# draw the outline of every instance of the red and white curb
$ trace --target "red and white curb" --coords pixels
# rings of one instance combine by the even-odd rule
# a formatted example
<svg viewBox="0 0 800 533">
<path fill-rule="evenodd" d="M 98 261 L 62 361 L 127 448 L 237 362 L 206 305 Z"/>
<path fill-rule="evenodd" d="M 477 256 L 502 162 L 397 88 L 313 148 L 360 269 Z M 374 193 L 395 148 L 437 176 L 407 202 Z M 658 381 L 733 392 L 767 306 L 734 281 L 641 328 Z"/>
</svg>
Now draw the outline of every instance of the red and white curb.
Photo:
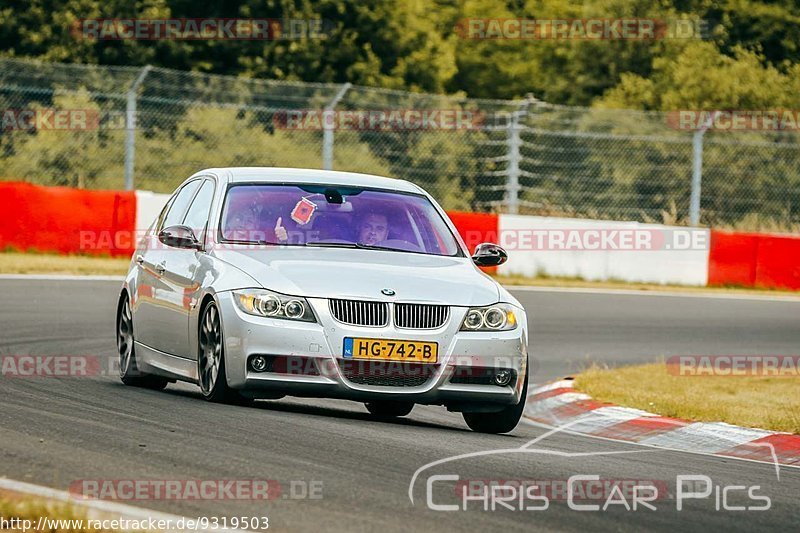
<svg viewBox="0 0 800 533">
<path fill-rule="evenodd" d="M 800 435 L 795 435 L 741 427 L 719 422 L 709 423 L 670 418 L 636 409 L 622 407 L 593 400 L 589 395 L 575 391 L 573 378 L 566 378 L 533 389 L 529 394 L 524 416 L 527 421 L 552 427 L 563 427 L 565 432 L 628 442 L 666 449 L 730 457 L 790 466 L 800 467 Z"/>
</svg>

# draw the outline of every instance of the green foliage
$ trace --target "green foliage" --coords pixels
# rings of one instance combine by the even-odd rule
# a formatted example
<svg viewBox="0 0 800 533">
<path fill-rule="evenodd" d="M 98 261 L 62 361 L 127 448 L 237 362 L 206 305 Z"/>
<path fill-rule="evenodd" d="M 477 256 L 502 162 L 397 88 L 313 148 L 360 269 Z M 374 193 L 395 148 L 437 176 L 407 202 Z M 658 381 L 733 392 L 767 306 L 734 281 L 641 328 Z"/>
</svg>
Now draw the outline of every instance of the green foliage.
<svg viewBox="0 0 800 533">
<path fill-rule="evenodd" d="M 772 80 L 798 79 L 796 67 L 800 58 L 800 6 L 793 0 L 321 0 L 236 0 L 228 2 L 160 0 L 132 3 L 126 0 L 6 0 L 0 10 L 0 53 L 7 56 L 34 57 L 52 61 L 125 65 L 145 65 L 264 78 L 357 84 L 429 92 L 460 92 L 472 97 L 513 98 L 532 93 L 546 102 L 587 106 L 599 99 L 603 105 L 654 108 L 689 104 L 719 106 L 782 100 L 787 93 L 785 83 L 771 84 Z M 78 19 L 119 17 L 156 19 L 214 17 L 324 19 L 326 37 L 290 40 L 188 41 L 94 41 L 78 36 L 71 30 Z M 567 40 L 463 39 L 457 29 L 466 19 L 473 18 L 652 18 L 662 20 L 688 19 L 708 21 L 708 39 L 622 40 Z M 760 78 L 764 82 L 757 92 L 751 85 Z"/>
<path fill-rule="evenodd" d="M 198 170 L 212 166 L 260 166 L 320 168 L 321 153 L 308 150 L 309 145 L 322 146 L 318 139 L 309 136 L 319 136 L 319 132 L 267 131 L 253 115 L 235 109 L 199 106 L 190 108 L 169 130 L 154 128 L 137 132 L 136 147 L 137 188 L 169 193 L 184 179 Z M 54 185 L 66 185 L 78 187 L 118 189 L 123 173 L 124 129 L 89 131 L 44 130 L 35 132 L 17 131 L 3 136 L 7 155 L 3 160 L 4 174 L 9 177 Z M 366 143 L 348 142 L 336 147 L 334 162 L 335 167 L 378 174 L 389 174 L 389 166 L 371 154 Z M 54 106 L 81 109 L 98 108 L 84 95 L 54 98 Z"/>
<path fill-rule="evenodd" d="M 798 67 L 794 66 L 785 73 L 765 62 L 764 55 L 738 47 L 733 50 L 733 56 L 722 55 L 711 42 L 692 42 L 678 49 L 667 48 L 665 56 L 654 59 L 652 73 L 648 79 L 630 72 L 623 76 L 620 83 L 595 102 L 597 106 L 617 108 L 639 108 L 659 110 L 699 109 L 773 109 L 796 106 L 800 100 L 800 95 L 796 92 Z"/>
<path fill-rule="evenodd" d="M 119 177 L 122 173 L 124 129 L 111 130 L 91 129 L 84 130 L 40 129 L 35 131 L 21 130 L 7 132 L 0 137 L 0 146 L 6 156 L 3 160 L 3 174 L 8 177 L 52 185 L 83 187 L 119 188 Z M 54 96 L 52 105 L 33 104 L 26 106 L 32 109 L 55 108 L 94 111 L 99 112 L 100 107 L 84 90 L 76 94 Z M 2 108 L 14 108 L 4 104 Z"/>
</svg>

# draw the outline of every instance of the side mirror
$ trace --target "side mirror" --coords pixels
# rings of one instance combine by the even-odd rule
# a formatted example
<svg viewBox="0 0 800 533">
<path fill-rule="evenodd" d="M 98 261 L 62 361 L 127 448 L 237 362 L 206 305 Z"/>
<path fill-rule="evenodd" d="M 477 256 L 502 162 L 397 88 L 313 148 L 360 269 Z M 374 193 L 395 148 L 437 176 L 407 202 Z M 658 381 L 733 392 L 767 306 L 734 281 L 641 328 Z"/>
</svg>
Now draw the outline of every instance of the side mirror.
<svg viewBox="0 0 800 533">
<path fill-rule="evenodd" d="M 508 258 L 506 251 L 498 245 L 490 243 L 482 243 L 477 246 L 473 255 L 472 259 L 475 265 L 482 267 L 498 266 L 506 262 Z"/>
<path fill-rule="evenodd" d="M 173 225 L 162 230 L 158 235 L 159 241 L 164 244 L 171 247 L 185 249 L 199 250 L 203 247 L 190 228 L 183 225 Z"/>
</svg>

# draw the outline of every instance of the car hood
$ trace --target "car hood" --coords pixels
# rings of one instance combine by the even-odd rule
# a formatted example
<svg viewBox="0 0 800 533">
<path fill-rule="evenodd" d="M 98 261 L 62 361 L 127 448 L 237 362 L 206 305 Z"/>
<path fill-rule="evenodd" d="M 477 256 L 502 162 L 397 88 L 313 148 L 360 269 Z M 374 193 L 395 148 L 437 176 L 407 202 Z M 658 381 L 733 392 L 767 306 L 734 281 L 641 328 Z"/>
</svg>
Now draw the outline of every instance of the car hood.
<svg viewBox="0 0 800 533">
<path fill-rule="evenodd" d="M 256 280 L 265 288 L 285 294 L 312 297 L 352 299 L 386 299 L 381 291 L 388 288 L 396 292 L 396 301 L 418 301 L 463 306 L 488 305 L 497 302 L 500 294 L 497 283 L 476 269 L 468 258 L 436 256 L 408 253 L 356 249 L 272 247 L 246 250 L 226 249 L 211 252 L 215 257 L 238 268 Z"/>
</svg>

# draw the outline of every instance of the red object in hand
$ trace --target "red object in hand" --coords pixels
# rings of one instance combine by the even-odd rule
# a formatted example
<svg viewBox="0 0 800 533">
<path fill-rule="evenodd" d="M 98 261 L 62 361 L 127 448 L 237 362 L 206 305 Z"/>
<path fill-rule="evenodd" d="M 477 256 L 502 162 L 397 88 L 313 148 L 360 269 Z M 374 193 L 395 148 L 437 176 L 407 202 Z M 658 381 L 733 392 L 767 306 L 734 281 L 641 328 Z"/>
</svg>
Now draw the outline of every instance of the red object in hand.
<svg viewBox="0 0 800 533">
<path fill-rule="evenodd" d="M 303 226 L 309 222 L 316 208 L 316 205 L 306 198 L 302 198 L 296 205 L 291 213 L 291 219 Z"/>
</svg>

